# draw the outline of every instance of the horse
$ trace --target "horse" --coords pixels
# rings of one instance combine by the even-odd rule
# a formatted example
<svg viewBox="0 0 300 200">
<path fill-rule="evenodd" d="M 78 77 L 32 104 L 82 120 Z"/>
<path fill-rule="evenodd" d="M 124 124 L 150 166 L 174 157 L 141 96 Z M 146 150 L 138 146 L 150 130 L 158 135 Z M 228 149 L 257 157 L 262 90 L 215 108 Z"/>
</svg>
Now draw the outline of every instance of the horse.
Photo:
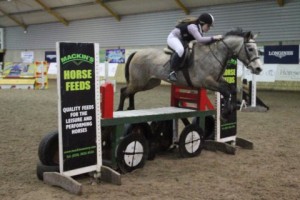
<svg viewBox="0 0 300 200">
<path fill-rule="evenodd" d="M 198 43 L 194 43 L 193 48 L 192 64 L 187 68 L 190 80 L 186 79 L 182 71 L 178 71 L 177 76 L 177 80 L 174 84 L 180 86 L 189 87 L 191 82 L 193 88 L 197 89 L 204 88 L 213 91 L 219 91 L 224 98 L 224 115 L 229 113 L 235 109 L 231 103 L 231 95 L 236 91 L 229 87 L 229 85 L 222 76 L 226 68 L 228 60 L 235 57 L 243 63 L 254 74 L 259 74 L 262 70 L 257 47 L 255 40 L 256 36 L 250 31 L 244 31 L 240 28 L 237 28 L 226 33 L 223 39 L 206 45 Z M 125 76 L 127 84 L 126 86 L 120 89 L 120 101 L 117 111 L 123 110 L 125 99 L 129 97 L 129 105 L 128 110 L 132 110 L 135 109 L 134 102 L 134 96 L 137 92 L 149 90 L 160 85 L 162 80 L 169 82 L 167 79 L 170 71 L 170 64 L 169 66 L 170 55 L 165 53 L 163 50 L 152 48 L 148 48 L 133 53 L 129 56 L 125 65 Z"/>
</svg>

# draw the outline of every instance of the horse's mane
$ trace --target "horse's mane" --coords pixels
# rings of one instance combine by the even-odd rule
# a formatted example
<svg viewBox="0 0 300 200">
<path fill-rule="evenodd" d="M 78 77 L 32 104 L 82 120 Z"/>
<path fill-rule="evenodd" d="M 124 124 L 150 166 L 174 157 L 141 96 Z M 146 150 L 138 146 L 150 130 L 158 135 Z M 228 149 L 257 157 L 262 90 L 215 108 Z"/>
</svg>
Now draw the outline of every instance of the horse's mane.
<svg viewBox="0 0 300 200">
<path fill-rule="evenodd" d="M 249 33 L 249 31 L 243 31 L 243 29 L 238 27 L 238 28 L 228 31 L 225 35 L 225 37 L 228 36 L 236 36 L 245 37 L 247 33 L 248 35 Z M 251 35 L 252 36 L 253 36 L 252 32 Z"/>
</svg>

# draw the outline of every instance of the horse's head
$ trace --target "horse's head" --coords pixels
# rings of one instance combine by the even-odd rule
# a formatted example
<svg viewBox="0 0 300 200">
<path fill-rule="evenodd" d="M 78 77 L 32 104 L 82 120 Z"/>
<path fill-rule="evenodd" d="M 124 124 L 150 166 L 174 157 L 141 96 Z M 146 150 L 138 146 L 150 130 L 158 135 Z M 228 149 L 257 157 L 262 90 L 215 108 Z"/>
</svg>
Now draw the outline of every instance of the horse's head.
<svg viewBox="0 0 300 200">
<path fill-rule="evenodd" d="M 258 49 L 255 40 L 256 35 L 253 35 L 253 33 L 249 31 L 250 32 L 242 32 L 241 28 L 236 30 L 237 31 L 232 31 L 226 34 L 226 36 L 230 36 L 235 35 L 241 38 L 241 39 L 234 41 L 239 41 L 237 46 L 236 44 L 232 49 L 233 54 L 249 69 L 250 69 L 253 74 L 259 74 L 262 70 L 261 66 L 262 66 L 258 53 Z"/>
</svg>

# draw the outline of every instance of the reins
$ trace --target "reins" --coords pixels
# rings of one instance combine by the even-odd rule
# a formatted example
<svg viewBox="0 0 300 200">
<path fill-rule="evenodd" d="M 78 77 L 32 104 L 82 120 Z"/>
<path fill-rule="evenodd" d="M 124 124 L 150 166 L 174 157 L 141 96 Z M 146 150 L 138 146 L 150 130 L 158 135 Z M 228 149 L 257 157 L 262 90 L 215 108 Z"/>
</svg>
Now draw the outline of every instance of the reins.
<svg viewBox="0 0 300 200">
<path fill-rule="evenodd" d="M 222 63 L 217 57 L 214 53 L 211 48 L 211 45 L 209 45 L 209 48 L 213 56 L 219 63 L 221 67 L 221 70 L 218 76 L 217 80 L 219 81 L 221 77 L 225 71 L 226 67 L 226 63 Z M 223 40 L 223 39 L 221 40 L 228 50 L 230 50 L 233 55 L 233 52 L 229 47 Z M 226 58 L 230 57 L 228 55 L 227 54 Z M 227 58 L 226 61 L 228 60 Z"/>
<path fill-rule="evenodd" d="M 242 46 L 241 47 L 237 53 L 234 52 L 223 39 L 221 41 L 229 51 L 228 55 L 226 57 L 226 61 L 227 61 L 229 57 L 237 57 L 239 56 L 241 51 L 243 48 L 243 46 L 246 53 L 247 59 L 249 62 L 245 65 L 249 66 L 251 62 L 256 61 L 254 60 L 261 59 L 257 56 L 251 59 L 250 56 L 248 49 L 247 49 L 245 44 L 250 43 L 252 42 L 243 42 Z M 211 45 L 209 45 L 209 48 L 214 58 L 218 61 L 220 65 L 222 70 L 220 72 L 217 80 L 219 80 L 224 72 L 226 68 L 226 63 L 222 63 L 217 57 L 214 53 L 211 48 Z"/>
<path fill-rule="evenodd" d="M 261 59 L 257 56 L 251 59 L 250 56 L 248 49 L 247 49 L 245 44 L 251 43 L 255 43 L 253 42 L 243 42 L 242 46 L 241 47 L 237 53 L 236 55 L 233 50 L 222 40 L 223 44 L 225 45 L 227 49 L 231 51 L 232 55 L 238 57 L 240 53 L 244 46 L 244 49 L 246 53 L 247 59 L 250 62 L 246 63 L 246 66 L 249 66 L 250 63 L 258 59 Z"/>
</svg>

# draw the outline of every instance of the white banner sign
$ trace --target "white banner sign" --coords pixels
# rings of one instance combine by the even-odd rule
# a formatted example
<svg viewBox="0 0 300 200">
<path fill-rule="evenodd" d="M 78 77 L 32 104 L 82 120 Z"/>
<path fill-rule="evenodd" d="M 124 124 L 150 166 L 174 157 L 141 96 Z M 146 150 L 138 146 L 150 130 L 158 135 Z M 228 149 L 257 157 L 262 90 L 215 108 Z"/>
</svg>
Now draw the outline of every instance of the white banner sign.
<svg viewBox="0 0 300 200">
<path fill-rule="evenodd" d="M 115 77 L 118 65 L 118 63 L 108 63 L 108 77 Z M 100 63 L 99 68 L 99 72 L 98 76 L 105 76 L 105 63 Z"/>
<path fill-rule="evenodd" d="M 262 66 L 263 70 L 259 75 L 256 75 L 255 80 L 258 82 L 275 82 L 276 78 L 276 72 L 278 68 L 278 65 L 276 64 L 266 64 Z M 245 67 L 241 66 L 243 65 L 238 65 L 238 75 L 242 76 L 243 78 L 249 80 L 247 81 L 251 81 L 253 75 L 250 70 Z"/>
<path fill-rule="evenodd" d="M 300 81 L 300 65 L 296 64 L 294 65 L 288 64 L 290 65 L 278 65 L 278 67 L 276 75 L 276 80 L 281 81 Z"/>
<path fill-rule="evenodd" d="M 21 55 L 22 62 L 27 63 L 33 63 L 34 59 L 34 52 L 32 51 L 23 51 L 22 50 Z"/>
</svg>

